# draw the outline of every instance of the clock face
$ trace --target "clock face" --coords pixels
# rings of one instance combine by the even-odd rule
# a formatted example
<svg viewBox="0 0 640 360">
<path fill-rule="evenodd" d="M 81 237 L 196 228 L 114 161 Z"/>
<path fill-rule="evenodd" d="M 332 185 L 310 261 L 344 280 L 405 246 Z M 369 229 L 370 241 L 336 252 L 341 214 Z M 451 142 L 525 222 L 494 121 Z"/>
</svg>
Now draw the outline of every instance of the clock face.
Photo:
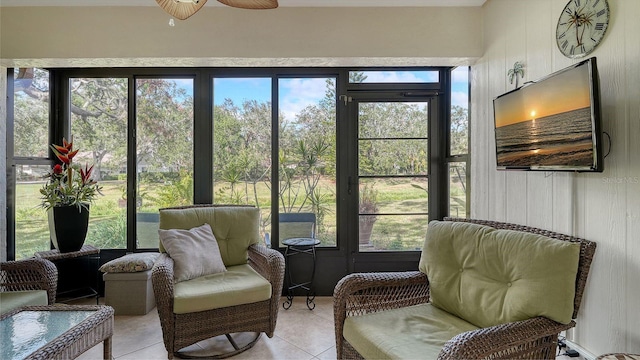
<svg viewBox="0 0 640 360">
<path fill-rule="evenodd" d="M 585 56 L 593 51 L 602 40 L 608 27 L 609 19 L 609 8 L 607 0 L 570 0 L 565 7 L 559 18 L 556 31 L 556 39 L 559 50 L 566 56 L 572 58 L 577 58 Z"/>
</svg>

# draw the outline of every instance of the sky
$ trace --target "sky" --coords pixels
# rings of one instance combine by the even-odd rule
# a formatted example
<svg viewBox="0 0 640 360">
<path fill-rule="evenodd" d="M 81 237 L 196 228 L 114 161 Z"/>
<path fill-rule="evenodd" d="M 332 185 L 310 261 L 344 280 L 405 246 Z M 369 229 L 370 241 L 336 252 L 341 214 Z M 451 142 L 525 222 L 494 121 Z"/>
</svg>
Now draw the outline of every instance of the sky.
<svg viewBox="0 0 640 360">
<path fill-rule="evenodd" d="M 588 66 L 580 66 L 557 74 L 540 81 L 524 87 L 507 95 L 497 98 L 494 104 L 495 108 L 496 126 L 499 127 L 540 118 L 551 115 L 565 112 L 590 106 L 590 79 Z"/>
<path fill-rule="evenodd" d="M 288 119 L 293 119 L 296 114 L 309 105 L 317 104 L 324 96 L 326 87 L 325 78 L 284 78 L 279 80 L 279 85 L 280 112 Z M 244 100 L 255 100 L 259 102 L 266 102 L 271 101 L 271 78 L 215 78 L 214 83 L 214 105 L 221 105 L 226 98 L 232 99 L 235 105 L 240 106 Z M 404 82 L 409 83 L 438 81 L 437 73 L 425 71 L 369 71 L 365 82 Z M 460 67 L 452 72 L 452 104 L 468 108 L 468 68 Z M 185 88 L 188 92 L 192 92 L 192 80 L 176 80 L 181 87 Z"/>
</svg>

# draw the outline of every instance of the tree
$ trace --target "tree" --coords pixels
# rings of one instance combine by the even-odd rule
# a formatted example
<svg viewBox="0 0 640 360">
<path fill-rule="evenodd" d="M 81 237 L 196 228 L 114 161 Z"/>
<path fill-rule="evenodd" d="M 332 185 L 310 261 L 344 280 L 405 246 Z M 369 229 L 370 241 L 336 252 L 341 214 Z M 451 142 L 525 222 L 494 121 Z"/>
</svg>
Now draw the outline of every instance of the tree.
<svg viewBox="0 0 640 360">
<path fill-rule="evenodd" d="M 11 156 L 40 157 L 44 158 L 48 156 L 49 130 L 49 74 L 46 70 L 28 68 L 30 69 L 21 69 L 16 76 L 14 84 L 14 154 L 7 154 Z"/>
<path fill-rule="evenodd" d="M 106 170 L 104 161 L 108 155 L 109 162 L 107 166 L 111 172 L 117 173 L 126 161 L 127 117 L 127 78 L 76 78 L 71 80 L 71 105 L 74 110 L 71 114 L 71 132 L 78 148 L 87 149 L 91 154 L 91 161 L 95 166 L 95 178 L 100 181 Z M 86 157 L 86 154 L 80 154 L 79 158 Z"/>
<path fill-rule="evenodd" d="M 453 104 L 451 112 L 451 125 L 450 129 L 451 147 L 451 155 L 457 155 L 468 154 L 468 141 L 469 143 L 468 135 L 469 135 L 468 131 L 469 125 L 467 109 Z"/>
</svg>

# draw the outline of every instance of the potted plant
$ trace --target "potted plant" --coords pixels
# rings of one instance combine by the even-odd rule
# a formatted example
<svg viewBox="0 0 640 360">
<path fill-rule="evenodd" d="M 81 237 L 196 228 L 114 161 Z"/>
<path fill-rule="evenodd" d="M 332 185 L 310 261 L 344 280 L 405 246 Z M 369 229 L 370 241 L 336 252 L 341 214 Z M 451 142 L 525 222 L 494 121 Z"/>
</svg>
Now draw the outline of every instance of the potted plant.
<svg viewBox="0 0 640 360">
<path fill-rule="evenodd" d="M 45 176 L 47 180 L 40 190 L 41 196 L 41 206 L 48 212 L 48 216 L 51 240 L 56 248 L 61 252 L 67 252 L 78 251 L 83 245 L 86 237 L 88 226 L 90 204 L 98 195 L 102 195 L 101 188 L 95 180 L 91 179 L 93 168 L 85 164 L 84 168 L 72 163 L 79 150 L 73 150 L 73 143 L 63 139 L 63 145 L 51 145 L 52 150 L 59 162 L 55 164 L 50 173 Z"/>
<path fill-rule="evenodd" d="M 374 215 L 379 211 L 377 200 L 378 191 L 374 188 L 374 184 L 365 184 L 360 192 L 359 207 L 359 213 L 363 215 L 359 215 L 359 245 L 369 245 L 373 226 L 377 219 L 377 215 Z"/>
</svg>

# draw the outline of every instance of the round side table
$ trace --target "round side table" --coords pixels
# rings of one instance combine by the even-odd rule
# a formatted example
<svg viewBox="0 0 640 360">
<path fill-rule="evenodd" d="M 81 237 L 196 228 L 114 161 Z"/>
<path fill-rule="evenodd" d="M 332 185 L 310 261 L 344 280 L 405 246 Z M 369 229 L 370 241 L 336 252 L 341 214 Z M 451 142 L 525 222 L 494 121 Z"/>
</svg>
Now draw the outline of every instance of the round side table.
<svg viewBox="0 0 640 360">
<path fill-rule="evenodd" d="M 315 274 L 316 256 L 315 248 L 321 242 L 317 239 L 313 238 L 290 238 L 282 241 L 282 244 L 286 246 L 285 257 L 288 284 L 287 289 L 287 299 L 283 304 L 283 308 L 286 310 L 291 307 L 293 300 L 293 290 L 300 288 L 307 291 L 306 300 L 307 307 L 312 310 L 316 307 L 314 302 L 315 296 L 313 292 L 312 287 Z M 299 283 L 295 283 L 292 278 L 290 263 L 290 258 L 297 255 L 311 256 L 312 260 L 312 269 L 311 278 L 307 281 Z"/>
</svg>

